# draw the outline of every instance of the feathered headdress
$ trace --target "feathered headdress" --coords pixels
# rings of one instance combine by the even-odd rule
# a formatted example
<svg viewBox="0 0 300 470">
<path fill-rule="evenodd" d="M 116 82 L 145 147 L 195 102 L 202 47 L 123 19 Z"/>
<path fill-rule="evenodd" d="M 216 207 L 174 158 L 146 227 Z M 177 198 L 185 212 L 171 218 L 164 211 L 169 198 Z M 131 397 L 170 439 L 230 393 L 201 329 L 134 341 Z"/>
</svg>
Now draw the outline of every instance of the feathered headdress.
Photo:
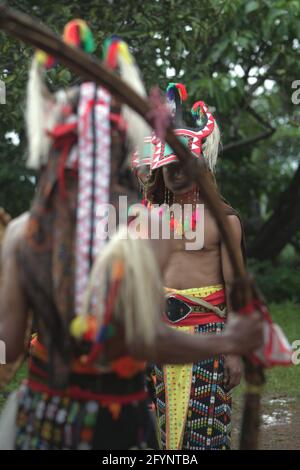
<svg viewBox="0 0 300 470">
<path fill-rule="evenodd" d="M 183 118 L 182 117 L 182 103 L 187 100 L 188 96 L 186 88 L 184 84 L 171 82 L 168 85 L 166 92 L 167 100 L 170 107 L 171 111 L 174 121 L 174 125 L 177 126 L 182 125 Z"/>
<path fill-rule="evenodd" d="M 217 160 L 220 141 L 220 134 L 219 129 L 212 114 L 210 113 L 206 104 L 202 101 L 197 101 L 193 106 L 191 111 L 197 126 L 196 128 L 188 128 L 182 122 L 181 126 L 176 126 L 175 133 L 182 141 L 193 153 L 197 158 L 204 157 L 210 170 L 214 171 Z M 151 164 L 151 170 L 154 170 L 178 160 L 171 147 L 154 137 L 153 142 L 155 144 L 155 148 Z"/>
<path fill-rule="evenodd" d="M 202 152 L 205 159 L 211 171 L 214 172 L 215 167 L 217 162 L 220 143 L 220 131 L 216 121 L 212 115 L 209 111 L 207 105 L 202 101 L 198 101 L 194 103 L 191 109 L 191 112 L 196 124 L 206 135 L 201 138 L 205 139 L 202 145 Z M 213 127 L 211 124 L 213 121 Z"/>
<path fill-rule="evenodd" d="M 95 44 L 93 35 L 90 29 L 85 21 L 81 19 L 74 19 L 67 23 L 65 26 L 63 34 L 63 38 L 66 43 L 82 50 L 87 53 L 93 53 L 95 49 Z"/>
<path fill-rule="evenodd" d="M 29 73 L 29 78 L 27 87 L 26 118 L 29 153 L 27 164 L 29 168 L 37 170 L 47 162 L 51 141 L 47 131 L 51 130 L 58 121 L 62 107 L 66 102 L 67 98 L 65 93 L 59 92 L 53 95 L 49 92 L 45 82 L 45 77 L 46 71 L 56 65 L 56 59 L 43 51 L 37 50 L 34 56 Z M 66 43 L 82 49 L 86 52 L 93 52 L 94 48 L 94 39 L 91 31 L 85 22 L 79 19 L 75 19 L 67 23 L 64 29 L 64 39 Z"/>
</svg>

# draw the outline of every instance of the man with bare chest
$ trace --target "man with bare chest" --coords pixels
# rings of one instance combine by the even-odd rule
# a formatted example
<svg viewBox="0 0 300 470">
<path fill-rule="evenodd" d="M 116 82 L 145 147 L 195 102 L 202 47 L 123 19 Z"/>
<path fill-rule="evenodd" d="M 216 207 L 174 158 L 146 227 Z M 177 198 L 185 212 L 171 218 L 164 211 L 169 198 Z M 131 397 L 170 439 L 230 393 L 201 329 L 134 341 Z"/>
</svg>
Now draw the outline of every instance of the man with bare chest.
<svg viewBox="0 0 300 470">
<path fill-rule="evenodd" d="M 7 363 L 18 363 L 27 350 L 26 333 L 30 311 L 33 315 L 37 336 L 31 343 L 27 380 L 9 402 L 10 420 L 0 427 L 0 448 L 35 450 L 74 449 L 136 449 L 156 445 L 144 384 L 145 362 L 181 363 L 202 359 L 221 352 L 247 354 L 261 344 L 261 326 L 257 329 L 257 321 L 246 317 L 233 320 L 223 335 L 191 338 L 166 326 L 159 318 L 163 303 L 161 278 L 171 247 L 169 240 L 135 240 L 128 227 L 122 227 L 112 240 L 102 238 L 100 231 L 104 226 L 98 216 L 98 209 L 110 203 L 117 205 L 119 195 L 125 195 L 129 201 L 135 197 L 134 185 L 130 178 L 125 141 L 136 147 L 137 123 L 127 109 L 127 126 L 121 125 L 123 107 L 105 89 L 91 82 L 84 82 L 74 88 L 50 94 L 44 82 L 44 67 L 35 55 L 30 72 L 27 101 L 27 130 L 29 138 L 29 165 L 40 173 L 37 191 L 30 210 L 9 224 L 3 241 L 2 254 L 3 275 L 0 298 L 0 341 L 5 342 Z M 115 58 L 119 68 L 126 71 L 126 80 L 143 90 L 133 58 L 127 64 L 129 48 L 116 37 L 117 44 L 110 44 L 114 51 L 126 50 L 125 59 L 121 53 Z M 79 44 L 78 32 L 83 21 L 75 20 L 71 25 Z M 93 302 L 89 294 L 101 296 Z"/>
<path fill-rule="evenodd" d="M 152 173 L 148 188 L 149 200 L 153 203 L 166 203 L 170 208 L 170 235 L 174 237 L 173 248 L 164 277 L 166 300 L 165 321 L 174 328 L 193 335 L 212 333 L 218 334 L 224 329 L 230 308 L 229 296 L 233 273 L 228 254 L 215 221 L 201 196 L 201 190 L 190 181 L 176 157 L 166 145 L 158 158 L 159 151 L 155 151 L 152 166 Z M 207 360 L 187 365 L 156 365 L 155 370 L 156 392 L 156 409 L 162 449 L 230 449 L 231 403 L 230 390 L 240 382 L 241 372 L 241 362 L 239 357 L 218 355 Z M 176 129 L 177 134 L 193 141 L 198 138 L 201 147 L 201 130 L 209 128 L 207 121 L 214 122 L 205 137 L 206 144 L 196 157 L 204 158 L 213 179 L 213 169 L 216 159 L 209 141 L 212 135 L 218 147 L 218 134 L 217 126 L 204 104 L 200 101 L 199 112 L 207 117 L 203 126 L 196 130 Z M 242 258 L 242 230 L 240 221 L 234 210 L 225 204 L 234 237 L 237 252 Z M 193 234 L 200 235 L 201 242 L 193 246 L 191 242 Z"/>
</svg>

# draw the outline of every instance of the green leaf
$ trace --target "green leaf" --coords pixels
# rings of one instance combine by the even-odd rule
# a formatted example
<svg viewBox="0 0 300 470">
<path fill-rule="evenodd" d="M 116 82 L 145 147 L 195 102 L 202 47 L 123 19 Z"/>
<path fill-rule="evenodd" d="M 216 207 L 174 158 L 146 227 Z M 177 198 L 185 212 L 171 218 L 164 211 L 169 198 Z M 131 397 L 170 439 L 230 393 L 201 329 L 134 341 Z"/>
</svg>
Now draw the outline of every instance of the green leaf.
<svg viewBox="0 0 300 470">
<path fill-rule="evenodd" d="M 246 14 L 247 14 L 251 13 L 259 8 L 259 3 L 260 2 L 252 0 L 254 1 L 252 1 L 248 2 L 245 9 Z"/>
</svg>

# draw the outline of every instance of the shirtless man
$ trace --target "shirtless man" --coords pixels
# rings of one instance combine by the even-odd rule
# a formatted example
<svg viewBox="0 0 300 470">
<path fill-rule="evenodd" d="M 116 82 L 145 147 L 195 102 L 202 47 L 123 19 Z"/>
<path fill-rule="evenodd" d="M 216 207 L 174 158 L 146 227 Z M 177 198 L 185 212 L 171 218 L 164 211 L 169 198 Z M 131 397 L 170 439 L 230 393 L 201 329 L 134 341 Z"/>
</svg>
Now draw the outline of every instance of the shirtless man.
<svg viewBox="0 0 300 470">
<path fill-rule="evenodd" d="M 124 337 L 117 338 L 118 345 L 113 343 L 107 350 L 107 357 L 115 356 L 115 351 L 121 351 L 121 356 L 127 351 L 133 359 L 150 363 L 164 363 L 181 364 L 187 362 L 194 362 L 216 354 L 247 354 L 260 346 L 262 338 L 262 328 L 258 314 L 251 317 L 240 317 L 232 318 L 229 322 L 225 331 L 217 337 L 211 334 L 200 336 L 189 336 L 180 331 L 170 328 L 162 322 L 158 326 L 156 335 L 152 347 L 146 347 L 144 343 L 140 341 L 137 334 L 130 343 L 124 344 Z M 3 282 L 1 290 L 0 307 L 0 339 L 4 340 L 6 345 L 6 362 L 13 362 L 26 352 L 24 337 L 27 329 L 29 311 L 32 307 L 20 275 L 23 268 L 19 265 L 17 253 L 24 242 L 24 234 L 28 220 L 28 213 L 12 221 L 8 227 L 3 246 L 2 258 L 3 262 Z M 148 434 L 147 445 L 155 446 L 154 433 L 150 432 L 151 426 L 151 419 L 141 401 L 138 408 L 130 404 L 122 407 L 122 412 L 117 421 L 113 419 L 109 420 L 105 414 L 105 433 L 102 425 L 94 428 L 93 448 L 100 449 L 117 449 L 128 448 L 128 441 L 133 446 L 143 445 L 143 441 L 130 441 L 134 435 L 135 420 L 137 411 Z M 152 243 L 153 253 L 162 269 L 166 266 L 168 257 L 170 253 L 170 242 L 165 240 L 157 240 Z M 165 274 L 170 278 L 173 264 L 176 254 L 170 258 L 171 264 Z M 56 441 L 49 449 L 60 448 L 67 445 Z M 42 395 L 28 388 L 28 392 L 33 394 L 31 398 L 37 397 L 42 400 Z M 26 448 L 44 448 L 37 444 L 31 444 L 27 441 Z M 52 405 L 49 399 L 45 404 L 45 412 Z M 81 442 L 73 443 L 71 448 L 80 448 Z M 100 407 L 98 414 L 100 418 L 105 409 Z M 126 439 L 124 435 L 125 423 L 127 427 Z M 128 418 L 132 424 L 128 429 Z M 39 433 L 36 429 L 35 434 L 39 438 Z M 36 319 L 39 312 L 34 312 Z M 85 404 L 84 398 L 79 403 Z M 72 398 L 74 404 L 79 402 Z M 19 437 L 25 435 L 23 430 Z M 23 448 L 19 443 L 17 448 Z M 141 430 L 140 424 L 138 430 Z"/>
<path fill-rule="evenodd" d="M 167 300 L 165 321 L 177 329 L 194 335 L 212 333 L 218 334 L 225 328 L 225 321 L 230 311 L 230 289 L 233 278 L 233 271 L 227 251 L 215 221 L 201 196 L 201 189 L 189 180 L 177 158 L 168 147 L 158 146 L 152 164 L 152 179 L 148 185 L 149 198 L 152 203 L 165 203 L 171 206 L 175 204 L 182 208 L 187 204 L 193 205 L 193 212 L 187 226 L 184 215 L 180 220 L 176 219 L 176 211 L 171 211 L 171 228 L 174 232 L 173 250 L 164 274 L 164 282 Z M 155 366 L 157 411 L 162 447 L 168 449 L 230 449 L 231 398 L 229 391 L 239 384 L 242 370 L 240 358 L 236 355 L 214 356 L 207 360 L 184 366 Z M 192 130 L 177 129 L 176 133 L 199 143 L 201 150 L 201 129 L 211 127 L 208 132 L 207 139 L 214 131 L 213 142 L 218 145 L 219 132 L 212 116 L 203 102 L 198 102 L 199 111 L 206 119 L 200 128 Z M 224 204 L 232 230 L 237 253 L 242 259 L 242 232 L 240 220 L 233 209 Z M 202 249 L 187 249 L 187 240 L 191 240 L 189 231 L 196 231 L 192 224 L 202 224 L 204 243 Z M 216 162 L 216 155 L 205 153 L 205 147 L 196 157 L 205 159 L 212 177 L 213 166 Z M 204 204 L 204 212 L 200 216 L 196 211 L 196 204 Z"/>
<path fill-rule="evenodd" d="M 75 316 L 74 287 L 75 270 L 73 258 L 77 255 L 74 244 L 79 173 L 65 166 L 64 178 L 66 198 L 61 197 L 57 183 L 58 148 L 55 144 L 49 148 L 48 165 L 42 165 L 37 192 L 30 212 L 11 222 L 7 230 L 2 251 L 3 280 L 0 298 L 0 339 L 6 343 L 6 362 L 14 362 L 26 349 L 24 340 L 29 311 L 33 312 L 39 339 L 32 345 L 27 384 L 23 386 L 19 399 L 16 447 L 22 449 L 115 449 L 141 448 L 154 442 L 147 434 L 150 423 L 144 386 L 144 361 L 177 364 L 196 361 L 218 354 L 247 354 L 261 345 L 262 329 L 257 316 L 250 318 L 233 318 L 225 332 L 217 338 L 213 335 L 193 337 L 171 329 L 159 319 L 157 313 L 164 299 L 151 290 L 148 311 L 152 309 L 153 315 L 150 319 L 139 310 L 133 313 L 124 306 L 122 319 L 116 318 L 113 310 L 111 321 L 111 336 L 105 340 L 100 359 L 87 364 L 85 360 L 99 340 L 82 338 L 86 343 L 75 342 L 76 335 L 71 338 L 70 326 Z M 152 269 L 146 278 L 140 277 L 140 285 L 136 286 L 129 276 L 122 278 L 129 293 L 126 300 L 134 298 L 137 289 L 143 289 L 149 298 L 149 284 L 159 286 L 160 274 L 166 268 L 171 248 L 170 240 L 153 240 L 149 246 L 149 240 L 135 240 L 145 245 L 139 264 L 143 264 L 147 258 Z M 123 129 L 115 128 L 111 122 L 111 175 L 109 187 L 110 201 L 114 201 L 117 194 L 130 194 L 131 185 L 129 181 L 121 181 L 120 168 L 124 166 L 125 158 Z M 141 323 L 144 318 L 155 333 L 151 345 L 143 340 L 148 334 L 147 328 L 137 332 L 137 323 Z M 131 323 L 135 333 L 127 336 L 126 315 L 131 315 L 136 321 Z M 89 84 L 82 84 L 79 89 L 95 93 Z M 76 101 L 71 103 L 70 110 L 78 118 Z M 124 377 L 123 360 L 129 370 L 129 375 Z M 80 94 L 80 100 L 89 99 L 85 93 Z M 121 262 L 131 262 L 129 254 Z M 96 159 L 103 157 L 99 149 Z M 157 266 L 153 266 L 152 259 L 157 260 Z M 49 184 L 52 180 L 53 186 L 49 192 Z M 137 266 L 131 266 L 132 273 Z M 141 308 L 147 308 L 145 301 Z"/>
</svg>

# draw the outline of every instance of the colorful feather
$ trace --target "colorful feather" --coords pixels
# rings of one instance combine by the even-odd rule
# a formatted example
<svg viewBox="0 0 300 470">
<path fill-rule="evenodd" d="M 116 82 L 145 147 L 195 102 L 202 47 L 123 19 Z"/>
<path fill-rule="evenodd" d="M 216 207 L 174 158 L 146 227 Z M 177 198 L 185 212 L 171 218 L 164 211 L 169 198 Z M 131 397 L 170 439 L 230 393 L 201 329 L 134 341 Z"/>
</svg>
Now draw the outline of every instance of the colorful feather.
<svg viewBox="0 0 300 470">
<path fill-rule="evenodd" d="M 127 43 L 123 41 L 120 37 L 114 35 L 104 41 L 103 48 L 103 58 L 105 62 L 110 68 L 115 69 L 118 64 L 118 59 L 120 56 L 129 64 L 133 64 L 133 58 L 129 50 Z"/>
<path fill-rule="evenodd" d="M 80 19 L 74 19 L 66 24 L 64 29 L 63 38 L 66 43 L 75 47 L 79 47 L 83 50 L 88 53 L 92 53 L 95 49 L 95 45 L 93 36 L 91 31 L 86 22 Z M 45 52 L 41 50 L 37 50 L 35 54 L 36 59 L 38 64 L 42 66 L 46 69 L 51 69 L 57 64 L 57 60 L 53 57 Z"/>
<path fill-rule="evenodd" d="M 55 66 L 57 62 L 55 58 L 45 52 L 41 50 L 37 50 L 35 53 L 35 58 L 38 64 L 46 69 L 50 69 Z"/>
<path fill-rule="evenodd" d="M 90 29 L 85 21 L 81 19 L 73 19 L 65 25 L 63 36 L 64 41 L 68 44 L 81 49 L 87 53 L 93 53 L 95 49 L 95 44 L 93 35 Z"/>
<path fill-rule="evenodd" d="M 202 126 L 204 123 L 207 116 L 206 115 L 205 109 L 206 107 L 205 103 L 202 101 L 198 101 L 196 102 L 195 102 L 191 109 L 191 113 L 198 126 Z"/>
<path fill-rule="evenodd" d="M 178 94 L 181 103 L 187 100 L 188 96 L 188 94 L 186 88 L 184 84 L 171 82 L 168 84 L 167 91 L 167 96 L 170 101 L 175 101 L 176 94 L 177 96 Z"/>
</svg>

